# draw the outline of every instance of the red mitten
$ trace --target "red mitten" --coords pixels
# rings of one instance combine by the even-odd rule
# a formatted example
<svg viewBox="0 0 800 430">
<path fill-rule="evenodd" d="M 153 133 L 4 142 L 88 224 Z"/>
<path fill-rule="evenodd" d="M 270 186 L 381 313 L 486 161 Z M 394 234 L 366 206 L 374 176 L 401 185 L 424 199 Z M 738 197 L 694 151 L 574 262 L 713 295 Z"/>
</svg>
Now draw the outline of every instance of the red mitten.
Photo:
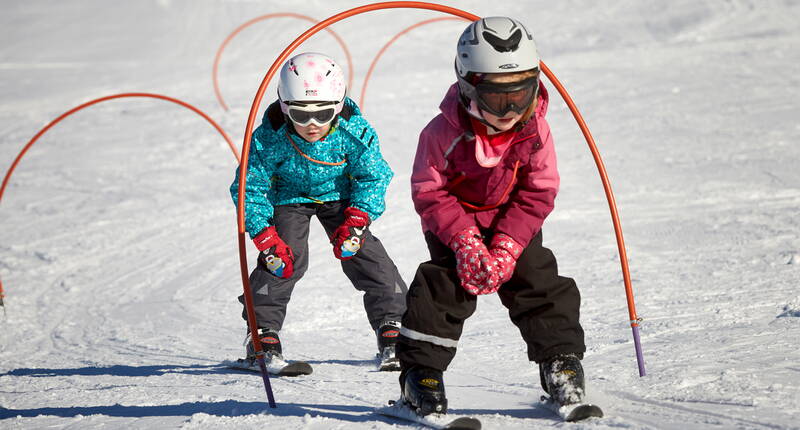
<svg viewBox="0 0 800 430">
<path fill-rule="evenodd" d="M 449 245 L 455 254 L 457 273 L 463 288 L 469 293 L 475 295 L 495 292 L 499 286 L 495 260 L 483 242 L 480 232 L 476 226 L 472 226 L 455 235 Z"/>
<path fill-rule="evenodd" d="M 497 287 L 508 281 L 512 276 L 514 272 L 517 260 L 523 251 L 523 246 L 509 236 L 503 233 L 496 233 L 492 239 L 489 249 L 490 254 L 495 258 L 496 268 L 499 280 Z"/>
<path fill-rule="evenodd" d="M 270 226 L 260 232 L 253 240 L 257 248 L 261 253 L 259 257 L 265 264 L 268 270 L 277 277 L 284 278 L 288 278 L 292 276 L 293 272 L 293 262 L 294 258 L 292 250 L 279 236 L 274 226 Z"/>
<path fill-rule="evenodd" d="M 333 251 L 336 257 L 341 260 L 349 260 L 358 252 L 363 244 L 363 239 L 367 228 L 370 223 L 370 219 L 368 214 L 354 207 L 349 207 L 344 210 L 345 218 L 341 225 L 335 230 L 331 238 L 331 242 L 333 245 Z"/>
</svg>

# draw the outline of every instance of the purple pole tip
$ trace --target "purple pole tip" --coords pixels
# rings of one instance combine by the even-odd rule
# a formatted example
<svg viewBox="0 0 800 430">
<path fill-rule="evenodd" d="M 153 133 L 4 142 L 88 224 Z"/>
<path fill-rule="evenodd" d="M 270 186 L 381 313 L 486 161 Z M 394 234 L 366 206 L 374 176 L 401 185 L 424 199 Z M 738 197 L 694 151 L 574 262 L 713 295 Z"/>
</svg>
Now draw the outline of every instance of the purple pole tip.
<svg viewBox="0 0 800 430">
<path fill-rule="evenodd" d="M 265 362 L 263 356 L 258 356 L 257 360 L 259 364 L 267 395 L 270 408 L 276 408 L 277 406 L 274 397 L 268 373 Z"/>
<path fill-rule="evenodd" d="M 637 325 L 633 325 L 632 328 L 637 360 L 639 372 L 639 376 L 642 377 L 646 375 L 644 361 L 641 346 L 639 332 L 639 328 Z"/>
</svg>

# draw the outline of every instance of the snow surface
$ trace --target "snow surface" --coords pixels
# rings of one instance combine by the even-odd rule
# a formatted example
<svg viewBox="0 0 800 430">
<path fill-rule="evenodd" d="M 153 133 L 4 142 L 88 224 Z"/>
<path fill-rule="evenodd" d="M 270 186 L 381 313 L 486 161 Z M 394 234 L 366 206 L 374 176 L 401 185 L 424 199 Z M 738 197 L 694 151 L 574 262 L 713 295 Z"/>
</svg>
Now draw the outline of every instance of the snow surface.
<svg viewBox="0 0 800 430">
<path fill-rule="evenodd" d="M 638 377 L 612 223 L 594 162 L 567 108 L 553 90 L 549 117 L 559 154 L 562 190 L 544 231 L 545 243 L 556 253 L 563 273 L 576 279 L 583 294 L 582 318 L 589 350 L 584 361 L 590 399 L 603 406 L 607 417 L 579 424 L 561 423 L 538 403 L 541 392 L 535 367 L 526 360 L 524 344 L 495 296 L 481 298 L 478 312 L 467 322 L 457 355 L 445 377 L 452 412 L 480 417 L 486 429 L 558 428 L 769 429 L 800 428 L 800 84 L 800 2 L 788 0 L 640 1 L 472 1 L 457 2 L 459 7 L 479 15 L 514 15 L 532 27 L 544 61 L 571 92 L 597 141 L 612 182 L 623 225 L 642 330 L 647 377 Z M 44 135 L 20 163 L 0 205 L 0 277 L 5 288 L 7 315 L 0 323 L 0 428 L 379 429 L 415 427 L 370 412 L 398 394 L 397 374 L 374 371 L 375 343 L 359 299 L 337 264 L 318 224 L 312 225 L 312 268 L 297 286 L 282 335 L 289 358 L 308 360 L 316 369 L 310 377 L 271 379 L 279 407 L 269 411 L 260 376 L 223 369 L 220 363 L 244 353 L 235 211 L 227 192 L 236 164 L 230 150 L 212 126 L 182 107 L 150 99 L 118 99 L 76 113 Z M 310 23 L 292 18 L 278 18 L 249 27 L 232 40 L 220 62 L 220 87 L 231 110 L 226 113 L 215 99 L 210 75 L 215 52 L 227 35 L 246 20 L 269 13 L 294 12 L 322 19 L 355 5 L 344 1 L 157 0 L 4 1 L 0 22 L 0 157 L 4 168 L 41 127 L 68 109 L 95 98 L 131 90 L 162 93 L 197 105 L 222 124 L 239 146 L 257 86 L 276 57 Z M 374 226 L 407 281 L 427 254 L 409 196 L 408 179 L 418 132 L 434 113 L 452 77 L 453 47 L 464 23 L 446 20 L 405 34 L 385 53 L 370 82 L 364 111 L 380 133 L 383 152 L 397 174 L 388 192 L 388 211 Z M 408 26 L 441 13 L 400 9 L 358 15 L 331 27 L 348 43 L 355 67 L 354 96 L 359 94 L 369 63 L 388 40 Z M 343 61 L 344 53 L 331 35 L 323 31 L 301 49 L 326 51 Z"/>
</svg>

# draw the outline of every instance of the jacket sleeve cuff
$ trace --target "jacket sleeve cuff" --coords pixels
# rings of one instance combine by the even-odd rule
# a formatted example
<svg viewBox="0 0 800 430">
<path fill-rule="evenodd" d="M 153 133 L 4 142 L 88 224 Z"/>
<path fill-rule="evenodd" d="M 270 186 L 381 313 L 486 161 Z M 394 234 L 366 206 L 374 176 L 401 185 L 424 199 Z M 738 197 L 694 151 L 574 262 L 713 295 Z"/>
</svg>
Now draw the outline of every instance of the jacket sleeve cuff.
<svg viewBox="0 0 800 430">
<path fill-rule="evenodd" d="M 349 207 L 351 207 L 363 212 L 368 215 L 370 222 L 372 222 L 379 218 L 381 214 L 380 212 L 376 212 L 372 210 L 366 205 L 359 203 L 355 202 L 351 202 Z"/>
<path fill-rule="evenodd" d="M 449 246 L 455 236 L 459 233 L 471 227 L 475 227 L 476 225 L 474 221 L 468 217 L 464 217 L 457 220 L 453 223 L 443 228 L 438 231 L 433 231 L 437 236 L 445 245 Z"/>
<path fill-rule="evenodd" d="M 246 223 L 246 229 L 251 239 L 254 240 L 262 233 L 267 229 L 273 226 L 271 223 L 258 223 L 260 224 L 250 223 L 251 224 Z"/>
</svg>

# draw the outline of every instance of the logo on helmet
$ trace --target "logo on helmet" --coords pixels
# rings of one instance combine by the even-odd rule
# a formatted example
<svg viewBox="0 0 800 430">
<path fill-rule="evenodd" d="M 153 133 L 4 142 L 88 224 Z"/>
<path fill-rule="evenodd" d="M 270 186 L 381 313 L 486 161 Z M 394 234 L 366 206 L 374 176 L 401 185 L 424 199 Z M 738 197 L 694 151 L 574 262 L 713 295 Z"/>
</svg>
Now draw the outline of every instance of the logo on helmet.
<svg viewBox="0 0 800 430">
<path fill-rule="evenodd" d="M 513 69 L 518 67 L 520 66 L 516 63 L 507 63 L 509 64 L 505 64 L 498 66 L 501 69 Z"/>
<path fill-rule="evenodd" d="M 306 89 L 305 91 L 305 95 L 308 96 L 317 96 L 318 94 L 317 90 L 315 89 Z"/>
</svg>

